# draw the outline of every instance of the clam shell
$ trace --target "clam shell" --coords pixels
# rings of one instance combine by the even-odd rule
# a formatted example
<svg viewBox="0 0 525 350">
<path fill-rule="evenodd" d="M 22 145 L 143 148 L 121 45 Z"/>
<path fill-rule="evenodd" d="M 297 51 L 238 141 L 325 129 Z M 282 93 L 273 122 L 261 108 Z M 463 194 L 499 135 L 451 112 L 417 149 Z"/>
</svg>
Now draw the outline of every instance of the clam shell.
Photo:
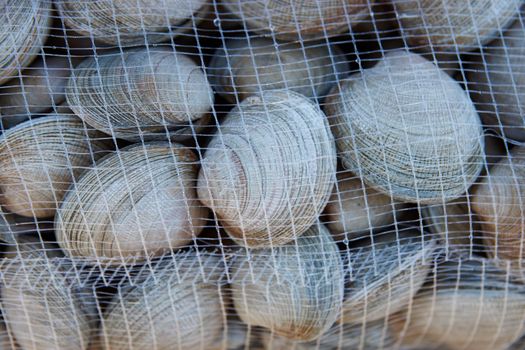
<svg viewBox="0 0 525 350">
<path fill-rule="evenodd" d="M 222 95 L 230 102 L 241 101 L 247 97 L 267 90 L 288 89 L 302 94 L 308 97 L 316 98 L 325 95 L 340 75 L 348 71 L 348 65 L 342 52 L 334 45 L 327 45 L 320 42 L 306 44 L 302 43 L 278 43 L 268 38 L 238 38 L 226 40 L 225 45 L 215 52 L 208 69 L 208 76 L 215 90 Z"/>
<path fill-rule="evenodd" d="M 522 0 L 480 0 L 476 1 L 454 0 L 393 0 L 395 14 L 399 21 L 403 35 L 411 46 L 437 52 L 442 51 L 456 51 L 463 52 L 477 49 L 494 39 L 516 16 Z"/>
<path fill-rule="evenodd" d="M 392 348 L 394 339 L 390 335 L 383 321 L 379 322 L 371 322 L 364 325 L 338 325 L 334 326 L 316 340 L 308 342 L 302 342 L 293 340 L 268 332 L 264 332 L 261 337 L 264 350 L 327 350 L 350 349 L 387 349 Z"/>
<path fill-rule="evenodd" d="M 228 233 L 238 244 L 254 248 L 285 244 L 303 233 L 315 223 L 327 202 L 335 180 L 336 164 L 335 145 L 325 117 L 319 107 L 302 95 L 289 91 L 266 91 L 261 95 L 249 97 L 232 110 L 221 124 L 217 133 L 210 142 L 204 155 L 198 181 L 198 195 L 202 203 L 213 210 Z"/>
<path fill-rule="evenodd" d="M 482 235 L 479 219 L 472 212 L 470 200 L 465 196 L 445 204 L 437 204 L 425 206 L 422 210 L 422 214 L 428 226 L 428 230 L 432 233 L 439 235 L 444 244 L 446 250 L 452 249 L 457 250 L 479 250 L 474 240 Z"/>
<path fill-rule="evenodd" d="M 326 108 L 344 167 L 362 177 L 368 185 L 399 200 L 424 204 L 453 200 L 466 191 L 482 170 L 483 164 L 483 141 L 481 124 L 473 104 L 457 82 L 419 55 L 400 50 L 386 54 L 384 60 L 374 67 L 352 76 L 342 82 L 327 99 Z"/>
<path fill-rule="evenodd" d="M 369 239 L 363 240 L 359 247 L 351 248 L 348 253 L 348 283 L 340 322 L 357 325 L 380 320 L 407 307 L 423 283 L 431 268 L 432 257 L 438 246 L 435 239 L 427 238 L 419 231 L 415 229 L 405 229 L 400 231 L 383 233 L 375 235 L 372 243 Z"/>
<path fill-rule="evenodd" d="M 522 59 L 525 55 L 525 33 L 522 20 L 517 19 L 514 24 L 499 37 L 488 45 L 478 57 L 478 61 L 466 71 L 470 94 L 476 105 L 484 124 L 506 137 L 516 141 L 525 142 L 525 127 L 523 107 L 525 103 L 525 67 Z"/>
<path fill-rule="evenodd" d="M 37 56 L 42 47 L 47 36 L 51 25 L 51 1 L 45 0 L 4 0 L 0 5 L 0 23 L 2 23 L 2 29 L 0 33 L 0 84 L 3 84 L 14 76 L 20 73 L 20 69 L 30 64 Z"/>
<path fill-rule="evenodd" d="M 112 45 L 141 45 L 155 43 L 163 41 L 168 41 L 175 35 L 183 32 L 204 17 L 203 9 L 207 9 L 207 0 L 119 0 L 85 1 L 57 0 L 56 4 L 62 19 L 68 27 L 72 28 L 79 33 L 94 38 L 97 42 Z"/>
<path fill-rule="evenodd" d="M 4 128 L 8 128 L 17 124 L 12 122 L 11 119 L 17 120 L 23 118 L 28 118 L 30 114 L 40 114 L 48 111 L 65 101 L 65 88 L 75 60 L 59 56 L 53 56 L 38 59 L 29 67 L 22 72 L 20 79 L 13 79 L 4 86 L 0 88 L 0 110 L 3 116 L 2 123 Z"/>
<path fill-rule="evenodd" d="M 472 195 L 472 208 L 481 220 L 484 239 L 490 256 L 510 260 L 513 265 L 522 268 L 525 254 L 523 235 L 525 231 L 525 224 L 523 218 L 523 214 L 525 210 L 525 204 L 523 200 L 525 196 L 525 185 L 523 181 L 525 174 L 525 147 L 516 147 L 511 152 L 508 158 L 503 159 L 495 165 L 473 190 Z"/>
<path fill-rule="evenodd" d="M 27 237 L 18 237 L 18 244 L 11 247 L 7 257 L 12 260 L 7 264 L 3 263 L 3 283 L 1 291 L 3 312 L 10 332 L 14 335 L 15 340 L 24 350 L 35 349 L 87 349 L 96 321 L 92 318 L 94 310 L 86 308 L 95 304 L 94 294 L 81 291 L 77 283 L 64 268 L 64 264 L 55 259 L 61 256 L 59 249 L 51 244 L 41 242 L 38 238 Z"/>
<path fill-rule="evenodd" d="M 110 135 L 132 141 L 142 137 L 147 139 L 150 132 L 154 134 L 184 127 L 207 114 L 213 102 L 213 93 L 202 70 L 188 57 L 174 52 L 168 47 L 130 49 L 120 53 L 85 59 L 74 71 L 66 89 L 66 98 L 71 109 L 88 124 Z"/>
<path fill-rule="evenodd" d="M 20 215 L 41 218 L 53 216 L 70 185 L 78 179 L 81 173 L 105 153 L 111 146 L 102 133 L 87 128 L 78 117 L 63 115 L 51 115 L 22 123 L 13 128 L 6 131 L 0 136 L 0 166 L 2 170 L 0 174 L 0 204 L 10 211 Z"/>
<path fill-rule="evenodd" d="M 314 0 L 292 0 L 288 1 L 272 0 L 257 0 L 253 1 L 233 0 L 226 0 L 221 3 L 228 11 L 242 20 L 248 28 L 263 34 L 285 40 L 318 39 L 334 36 L 340 33 L 348 31 L 352 25 L 359 24 L 370 16 L 370 4 L 375 0 L 326 0 L 322 1 Z"/>
<path fill-rule="evenodd" d="M 160 255 L 167 251 L 185 246 L 200 233 L 205 223 L 208 212 L 196 199 L 195 184 L 197 173 L 197 159 L 193 152 L 180 145 L 159 142 L 133 145 L 123 149 L 100 160 L 94 168 L 86 172 L 70 191 L 59 209 L 55 218 L 55 227 L 57 239 L 60 245 L 69 255 L 110 263 L 126 262 L 132 258 L 140 260 L 155 255 Z"/>
<path fill-rule="evenodd" d="M 231 285 L 232 297 L 237 313 L 244 322 L 251 326 L 260 326 L 270 329 L 279 335 L 295 340 L 312 340 L 317 338 L 333 325 L 340 311 L 343 294 L 343 278 L 342 263 L 338 249 L 327 228 L 319 224 L 311 228 L 294 242 L 271 249 L 261 249 L 240 253 L 232 263 L 232 281 Z"/>
<path fill-rule="evenodd" d="M 132 286 L 124 286 L 120 288 L 102 322 L 101 336 L 106 349 L 146 349 L 152 347 L 158 350 L 185 349 L 210 349 L 223 330 L 225 316 L 221 288 L 217 282 L 221 272 L 216 269 L 223 265 L 217 256 L 205 253 L 195 254 L 191 252 L 169 257 L 168 261 L 154 268 L 153 274 L 142 282 Z"/>
<path fill-rule="evenodd" d="M 435 284 L 418 295 L 413 301 L 411 307 L 394 318 L 390 327 L 393 334 L 397 334 L 400 343 L 411 348 L 416 347 L 428 349 L 474 349 L 486 350 L 505 349 L 521 336 L 525 330 L 524 324 L 525 312 L 525 295 L 522 285 L 509 281 L 505 272 L 498 270 L 491 261 L 470 261 L 458 263 L 449 263 L 443 266 L 438 266 Z"/>
<path fill-rule="evenodd" d="M 326 207 L 324 213 L 324 217 L 329 230 L 336 236 L 344 234 L 347 239 L 354 239 L 369 235 L 373 231 L 379 230 L 394 223 L 396 218 L 399 218 L 405 204 L 397 202 L 390 197 L 374 190 L 363 184 L 362 180 L 351 173 L 345 172 L 337 173 L 337 183 Z"/>
</svg>

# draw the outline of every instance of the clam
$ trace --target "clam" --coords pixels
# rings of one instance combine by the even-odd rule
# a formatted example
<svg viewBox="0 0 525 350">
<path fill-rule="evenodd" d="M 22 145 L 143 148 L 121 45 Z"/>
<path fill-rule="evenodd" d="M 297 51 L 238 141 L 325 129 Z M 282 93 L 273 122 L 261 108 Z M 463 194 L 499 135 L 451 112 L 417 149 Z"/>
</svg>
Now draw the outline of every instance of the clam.
<svg viewBox="0 0 525 350">
<path fill-rule="evenodd" d="M 300 94 L 290 91 L 267 91 L 259 95 L 255 95 L 246 99 L 229 113 L 210 142 L 204 155 L 198 179 L 198 195 L 201 202 L 213 211 L 228 234 L 239 244 L 250 247 L 266 247 L 285 244 L 302 234 L 315 223 L 327 202 L 335 180 L 336 164 L 335 145 L 324 114 L 316 104 Z"/>
<path fill-rule="evenodd" d="M 482 0 L 476 1 L 454 0 L 393 0 L 395 14 L 400 24 L 402 34 L 411 46 L 429 51 L 442 52 L 463 52 L 477 49 L 494 39 L 503 30 L 507 27 L 517 14 L 523 0 Z"/>
<path fill-rule="evenodd" d="M 29 67 L 22 72 L 20 79 L 14 79 L 8 82 L 4 87 L 0 88 L 0 110 L 3 116 L 2 123 L 4 128 L 8 128 L 17 124 L 16 121 L 20 119 L 26 120 L 30 114 L 41 114 L 51 110 L 65 101 L 65 87 L 72 69 L 71 66 L 75 60 L 58 56 L 52 56 L 38 59 Z"/>
<path fill-rule="evenodd" d="M 126 50 L 122 53 L 110 54 L 95 58 L 89 58 L 80 63 L 73 72 L 66 88 L 66 96 L 69 107 L 89 125 L 114 137 L 135 141 L 166 134 L 192 125 L 208 113 L 213 102 L 213 93 L 203 72 L 189 57 L 174 52 L 171 48 L 163 47 L 154 48 L 138 48 Z"/>
<path fill-rule="evenodd" d="M 32 236 L 18 236 L 16 245 L 11 246 L 8 252 L 9 263 L 3 263 L 3 283 L 1 291 L 3 313 L 10 331 L 23 350 L 36 349 L 87 349 L 96 321 L 93 317 L 96 311 L 93 290 L 89 293 L 87 288 L 81 288 L 76 278 L 72 277 L 68 265 L 61 257 L 60 249 L 52 244 L 43 242 Z"/>
<path fill-rule="evenodd" d="M 31 63 L 37 56 L 41 49 L 47 37 L 51 23 L 51 13 L 52 3 L 47 0 L 4 0 L 0 5 L 0 21 L 2 28 L 0 32 L 0 84 L 3 84 L 13 77 L 20 73 L 20 70 Z"/>
<path fill-rule="evenodd" d="M 163 41 L 169 41 L 173 36 L 189 29 L 204 16 L 208 9 L 207 0 L 164 0 L 160 1 L 136 0 L 117 0 L 83 1 L 57 0 L 56 2 L 61 18 L 68 27 L 85 36 L 92 37 L 99 43 L 118 46 L 151 44 Z"/>
<path fill-rule="evenodd" d="M 479 220 L 472 212 L 472 206 L 468 197 L 460 197 L 460 198 L 447 203 L 428 205 L 422 208 L 422 214 L 428 226 L 428 229 L 431 233 L 439 235 L 442 242 L 444 242 L 446 250 L 461 250 L 474 251 L 479 249 L 476 245 L 475 240 L 480 237 L 482 233 Z"/>
<path fill-rule="evenodd" d="M 490 256 L 510 260 L 514 266 L 522 268 L 525 254 L 524 245 L 525 241 L 524 237 L 525 227 L 524 217 L 525 205 L 523 198 L 525 198 L 525 185 L 523 181 L 525 174 L 525 147 L 515 147 L 507 157 L 499 161 L 480 182 L 473 190 L 471 203 L 473 210 L 480 219 L 486 247 Z"/>
<path fill-rule="evenodd" d="M 347 268 L 348 280 L 345 298 L 340 321 L 346 324 L 353 324 L 357 325 L 380 320 L 386 318 L 390 315 L 407 307 L 424 282 L 426 277 L 431 269 L 431 263 L 438 247 L 436 240 L 431 237 L 427 237 L 418 230 L 409 228 L 396 231 L 383 233 L 374 235 L 373 240 L 364 239 L 348 251 Z"/>
<path fill-rule="evenodd" d="M 106 313 L 102 322 L 101 336 L 106 349 L 144 349 L 152 347 L 158 350 L 183 349 L 210 349 L 220 336 L 224 326 L 225 314 L 219 279 L 222 273 L 223 264 L 217 256 L 202 252 L 198 254 L 191 251 L 170 256 L 152 269 L 140 282 L 133 285 L 122 285 Z"/>
<path fill-rule="evenodd" d="M 449 262 L 437 267 L 437 276 L 434 280 L 434 284 L 417 295 L 410 308 L 393 317 L 390 326 L 393 334 L 397 334 L 400 343 L 409 348 L 427 349 L 432 348 L 489 350 L 506 349 L 524 333 L 525 297 L 523 286 L 510 280 L 505 272 L 500 270 L 489 260 L 462 260 L 458 262 Z"/>
<path fill-rule="evenodd" d="M 400 50 L 386 54 L 384 59 L 374 67 L 344 80 L 327 98 L 326 107 L 343 166 L 361 177 L 367 185 L 392 197 L 396 200 L 426 204 L 453 200 L 463 194 L 478 176 L 483 167 L 483 140 L 481 123 L 473 104 L 457 82 L 419 55 Z"/>
<path fill-rule="evenodd" d="M 335 325 L 316 340 L 308 342 L 304 342 L 293 340 L 268 332 L 263 332 L 262 337 L 262 350 L 325 350 L 348 349 L 386 349 L 391 348 L 394 344 L 394 340 L 390 335 L 383 321 L 371 322 L 363 326 L 362 324 L 356 325 Z"/>
<path fill-rule="evenodd" d="M 525 105 L 525 67 L 521 58 L 525 56 L 525 33 L 522 20 L 518 19 L 501 35 L 485 47 L 477 57 L 477 62 L 466 70 L 470 93 L 471 97 L 475 102 L 483 122 L 487 126 L 495 130 L 500 134 L 512 140 L 525 142 L 525 127 L 523 106 Z"/>
<path fill-rule="evenodd" d="M 293 340 L 309 341 L 318 338 L 334 324 L 340 311 L 343 294 L 343 278 L 342 263 L 338 249 L 327 228 L 320 224 L 312 227 L 300 237 L 286 245 L 272 248 L 241 251 L 232 262 L 231 273 L 232 277 L 231 290 L 235 309 L 241 320 L 251 326 L 260 326 L 270 329 L 277 334 Z"/>
<path fill-rule="evenodd" d="M 363 184 L 362 180 L 351 173 L 345 172 L 337 173 L 337 183 L 326 207 L 324 213 L 327 225 L 330 230 L 336 237 L 343 234 L 350 240 L 369 235 L 374 231 L 380 230 L 395 223 L 396 217 L 400 217 L 405 204 L 395 201 L 390 197 Z"/>
<path fill-rule="evenodd" d="M 178 144 L 163 142 L 154 142 L 128 146 L 100 160 L 93 169 L 89 170 L 73 186 L 64 200 L 55 217 L 55 227 L 57 240 L 62 248 L 71 256 L 110 263 L 119 263 L 134 259 L 140 260 L 182 247 L 191 242 L 201 231 L 205 223 L 208 211 L 196 200 L 195 183 L 197 172 L 197 158 L 192 151 Z"/>
<path fill-rule="evenodd" d="M 350 30 L 351 27 L 369 19 L 372 0 L 327 0 L 323 1 L 313 0 L 292 0 L 288 1 L 272 0 L 257 0 L 253 1 L 233 0 L 222 1 L 223 6 L 232 14 L 240 18 L 248 28 L 268 36 L 276 37 L 283 40 L 299 40 L 331 37 Z"/>
<path fill-rule="evenodd" d="M 301 43 L 278 43 L 268 38 L 239 38 L 227 40 L 224 46 L 216 51 L 210 63 L 208 70 L 208 76 L 214 88 L 230 102 L 241 101 L 247 97 L 267 90 L 288 89 L 313 98 L 321 97 L 327 93 L 339 76 L 347 72 L 349 68 L 342 52 L 334 45 L 327 45 L 321 42 L 305 44 Z"/>
<path fill-rule="evenodd" d="M 76 116 L 56 114 L 24 122 L 4 132 L 0 137 L 0 166 L 3 170 L 0 174 L 0 204 L 10 211 L 20 215 L 39 218 L 52 217 L 71 184 L 78 180 L 79 176 L 109 149 L 112 145 L 102 133 L 88 128 Z"/>
</svg>

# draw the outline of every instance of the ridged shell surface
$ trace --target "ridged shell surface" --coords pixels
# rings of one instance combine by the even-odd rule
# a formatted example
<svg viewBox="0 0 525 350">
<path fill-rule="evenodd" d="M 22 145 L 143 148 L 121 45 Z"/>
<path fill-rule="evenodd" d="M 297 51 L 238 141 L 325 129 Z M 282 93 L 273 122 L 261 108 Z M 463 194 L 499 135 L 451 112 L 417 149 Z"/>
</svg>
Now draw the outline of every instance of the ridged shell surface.
<svg viewBox="0 0 525 350">
<path fill-rule="evenodd" d="M 137 45 L 165 41 L 169 41 L 171 37 L 198 21 L 203 15 L 198 12 L 205 7 L 207 0 L 100 0 L 95 1 L 89 0 L 56 0 L 61 17 L 67 26 L 84 35 L 93 38 L 100 43 L 112 45 Z"/>
<path fill-rule="evenodd" d="M 229 113 L 210 142 L 204 155 L 198 181 L 198 198 L 216 214 L 221 224 L 230 236 L 239 244 L 254 248 L 285 244 L 302 234 L 314 224 L 328 201 L 335 180 L 336 164 L 335 145 L 325 116 L 318 106 L 302 95 L 289 91 L 269 91 L 246 99 Z"/>
<path fill-rule="evenodd" d="M 198 254 L 179 254 L 173 257 L 168 257 L 168 261 L 153 268 L 156 279 L 152 276 L 133 286 L 122 285 L 111 306 L 104 317 L 101 338 L 107 350 L 140 350 L 150 348 L 162 350 L 210 349 L 223 330 L 225 318 L 221 288 L 217 281 L 221 271 L 215 271 L 222 265 L 218 257 L 203 253 Z"/>
<path fill-rule="evenodd" d="M 463 52 L 477 49 L 492 40 L 506 28 L 516 16 L 523 1 L 519 0 L 393 0 L 395 13 L 399 21 L 402 32 L 411 46 L 418 48 L 423 48 L 429 51 L 456 51 Z"/>
<path fill-rule="evenodd" d="M 0 166 L 2 170 L 0 174 L 0 202 L 6 209 L 20 215 L 41 218 L 54 216 L 56 209 L 60 204 L 70 185 L 79 179 L 80 175 L 112 147 L 112 142 L 108 142 L 107 136 L 95 130 L 89 128 L 77 117 L 69 115 L 53 115 L 26 121 L 5 132 L 0 137 Z"/>
<path fill-rule="evenodd" d="M 125 50 L 123 54 L 115 53 L 85 60 L 76 67 L 66 89 L 66 98 L 71 109 L 88 124 L 99 130 L 119 138 L 135 140 L 142 134 L 145 139 L 148 134 L 182 128 L 202 117 L 209 111 L 213 102 L 213 94 L 203 71 L 188 57 L 165 47 L 158 48 L 138 48 Z"/>
<path fill-rule="evenodd" d="M 0 34 L 0 84 L 3 84 L 14 76 L 19 74 L 21 69 L 31 63 L 37 56 L 45 41 L 51 26 L 51 14 L 52 2 L 47 0 L 3 0 L 0 5 L 0 21 L 1 25 Z"/>
<path fill-rule="evenodd" d="M 373 242 L 367 239 L 358 247 L 350 248 L 345 268 L 348 278 L 345 299 L 340 322 L 357 325 L 383 319 L 394 313 L 407 307 L 422 285 L 432 266 L 433 256 L 437 248 L 436 240 L 426 237 L 416 229 L 404 229 L 396 232 L 381 233 L 374 235 Z"/>
<path fill-rule="evenodd" d="M 96 322 L 92 317 L 94 310 L 89 307 L 95 305 L 94 293 L 88 289 L 82 290 L 75 279 L 71 277 L 60 262 L 52 259 L 61 256 L 58 247 L 51 244 L 39 242 L 38 237 L 24 237 L 18 239 L 18 244 L 10 247 L 8 255 L 12 260 L 2 272 L 5 283 L 1 288 L 2 302 L 2 311 L 10 331 L 22 349 L 27 350 L 39 350 L 43 349 L 58 350 L 87 350 Z"/>
<path fill-rule="evenodd" d="M 362 177 L 368 185 L 401 201 L 421 203 L 433 203 L 453 200 L 466 191 L 481 172 L 483 165 L 483 140 L 481 123 L 473 104 L 457 82 L 419 55 L 400 50 L 388 53 L 383 60 L 374 67 L 349 77 L 333 90 L 326 102 L 326 109 L 344 167 Z"/>
<path fill-rule="evenodd" d="M 523 293 L 523 286 L 508 279 L 506 272 L 498 269 L 490 260 L 484 261 L 466 261 L 459 263 L 451 262 L 437 267 L 436 286 L 430 286 L 414 299 L 410 308 L 392 318 L 391 328 L 398 336 L 402 345 L 409 348 L 434 349 L 501 350 L 506 349 L 524 333 L 525 302 L 525 293 Z"/>
<path fill-rule="evenodd" d="M 350 30 L 351 26 L 356 25 L 368 18 L 372 0 L 326 0 L 322 1 L 316 0 L 257 0 L 253 1 L 235 0 L 226 0 L 221 3 L 230 12 L 245 22 L 248 28 L 266 35 L 271 35 L 284 40 L 290 40 L 320 38 L 330 37 Z"/>
<path fill-rule="evenodd" d="M 342 263 L 338 248 L 327 229 L 322 225 L 315 225 L 295 241 L 280 247 L 248 251 L 236 257 L 232 264 L 231 272 L 233 281 L 231 285 L 232 297 L 237 313 L 244 322 L 252 326 L 260 326 L 270 329 L 277 334 L 291 339 L 308 341 L 318 338 L 333 325 L 340 311 L 343 294 L 343 278 Z"/>
<path fill-rule="evenodd" d="M 55 220 L 57 239 L 63 249 L 71 256 L 110 263 L 126 262 L 128 258 L 141 260 L 151 256 L 160 255 L 172 249 L 183 247 L 201 232 L 209 211 L 200 205 L 196 198 L 195 187 L 197 172 L 197 159 L 193 152 L 178 144 L 159 143 L 134 144 L 100 160 L 95 167 L 84 174 L 71 190 L 58 211 Z"/>
</svg>

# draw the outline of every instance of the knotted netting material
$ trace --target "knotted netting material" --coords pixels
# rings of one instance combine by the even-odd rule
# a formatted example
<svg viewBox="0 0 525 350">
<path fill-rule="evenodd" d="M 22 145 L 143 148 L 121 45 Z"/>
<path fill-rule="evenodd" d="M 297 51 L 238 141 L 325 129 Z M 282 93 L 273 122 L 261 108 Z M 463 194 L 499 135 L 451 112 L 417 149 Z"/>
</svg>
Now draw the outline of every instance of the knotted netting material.
<svg viewBox="0 0 525 350">
<path fill-rule="evenodd" d="M 5 0 L 0 2 L 0 349 L 195 349 L 210 350 L 417 349 L 525 349 L 525 2 L 521 0 Z"/>
</svg>

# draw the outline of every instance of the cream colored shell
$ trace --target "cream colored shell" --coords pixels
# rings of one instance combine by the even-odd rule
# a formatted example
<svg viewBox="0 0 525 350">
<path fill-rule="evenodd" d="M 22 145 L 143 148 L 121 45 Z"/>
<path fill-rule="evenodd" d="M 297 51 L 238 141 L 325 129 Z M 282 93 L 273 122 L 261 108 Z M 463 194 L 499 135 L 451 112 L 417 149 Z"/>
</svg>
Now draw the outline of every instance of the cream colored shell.
<svg viewBox="0 0 525 350">
<path fill-rule="evenodd" d="M 371 4 L 374 0 L 295 0 L 284 1 L 280 0 L 257 0 L 253 1 L 237 0 L 222 1 L 223 6 L 231 13 L 243 21 L 248 28 L 266 35 L 271 35 L 284 40 L 319 39 L 334 36 L 343 32 L 349 31 L 351 27 L 367 19 L 370 15 Z"/>
<path fill-rule="evenodd" d="M 236 312 L 247 325 L 265 327 L 278 334 L 293 340 L 312 340 L 318 338 L 334 324 L 340 311 L 343 294 L 343 277 L 342 264 L 338 248 L 326 227 L 322 225 L 315 225 L 295 241 L 283 246 L 270 249 L 262 249 L 250 251 L 241 251 L 231 265 L 232 280 L 231 289 Z"/>
<path fill-rule="evenodd" d="M 65 268 L 65 262 L 54 259 L 61 256 L 58 247 L 51 244 L 41 242 L 38 237 L 18 237 L 17 245 L 11 245 L 8 254 L 8 258 L 12 259 L 9 264 L 4 264 L 3 275 L 3 282 L 1 293 L 2 311 L 9 329 L 22 350 L 38 350 L 42 349 L 59 350 L 86 350 L 91 340 L 91 336 L 96 322 L 93 317 L 95 311 L 90 307 L 95 305 L 94 295 L 86 289 L 81 288 L 76 279 L 72 278 Z"/>
<path fill-rule="evenodd" d="M 31 63 L 37 56 L 43 46 L 51 26 L 51 14 L 52 2 L 48 0 L 3 0 L 0 5 L 0 80 L 0 84 L 3 84 L 14 76 L 20 74 L 20 70 Z"/>
<path fill-rule="evenodd" d="M 394 232 L 381 233 L 374 235 L 373 241 L 367 240 L 362 240 L 358 247 L 351 248 L 348 252 L 346 271 L 347 275 L 347 286 L 340 322 L 357 325 L 374 321 L 378 321 L 409 306 L 414 296 L 423 284 L 432 266 L 433 258 L 438 247 L 436 239 L 425 237 L 423 233 L 415 229 L 404 229 Z"/>
<path fill-rule="evenodd" d="M 160 134 L 165 135 L 169 131 L 183 128 L 207 114 L 213 102 L 213 94 L 203 71 L 187 56 L 176 53 L 171 49 L 166 47 L 140 48 L 125 50 L 122 54 L 118 52 L 84 60 L 73 72 L 66 89 L 66 97 L 70 108 L 89 125 L 110 135 L 132 141 L 140 140 L 140 136 L 154 138 Z"/>
<path fill-rule="evenodd" d="M 225 230 L 238 244 L 254 248 L 285 244 L 302 234 L 315 223 L 327 202 L 335 180 L 336 164 L 335 145 L 325 117 L 319 107 L 302 95 L 289 91 L 267 91 L 261 95 L 248 98 L 230 112 L 209 144 L 203 159 L 198 181 L 198 193 L 200 201 L 214 211 Z"/>
<path fill-rule="evenodd" d="M 182 247 L 189 243 L 201 232 L 208 214 L 207 210 L 196 200 L 195 183 L 197 172 L 197 159 L 193 152 L 178 144 L 159 143 L 132 145 L 102 159 L 78 181 L 65 198 L 55 218 L 55 228 L 57 239 L 60 245 L 69 255 L 107 263 L 122 263 L 135 259 L 140 260 Z"/>
<path fill-rule="evenodd" d="M 178 34 L 202 19 L 205 14 L 200 11 L 206 8 L 207 0 L 104 0 L 92 1 L 58 0 L 56 2 L 61 18 L 68 26 L 83 35 L 94 38 L 97 42 L 112 45 L 141 45 L 154 43 L 162 41 L 169 41 L 174 34 Z"/>
<path fill-rule="evenodd" d="M 411 46 L 437 52 L 448 51 L 457 51 L 462 52 L 474 50 L 484 45 L 492 40 L 508 26 L 517 14 L 520 6 L 523 2 L 522 0 L 402 0 L 393 0 L 394 10 L 401 27 L 401 31 Z"/>
<path fill-rule="evenodd" d="M 20 215 L 41 218 L 54 216 L 56 209 L 60 204 L 70 185 L 79 179 L 80 175 L 108 150 L 112 145 L 102 133 L 86 127 L 78 117 L 67 115 L 52 115 L 32 120 L 29 120 L 10 129 L 0 136 L 0 166 L 2 170 L 0 174 L 0 203 L 8 210 Z"/>
<path fill-rule="evenodd" d="M 280 43 L 267 38 L 234 38 L 226 41 L 224 47 L 219 48 L 215 53 L 208 68 L 208 76 L 215 90 L 230 102 L 241 101 L 248 96 L 269 90 L 288 89 L 312 98 L 323 97 L 337 80 L 338 76 L 345 74 L 349 69 L 343 53 L 334 45 L 327 45 L 322 42 L 304 43 Z"/>
<path fill-rule="evenodd" d="M 525 226 L 524 218 L 525 204 L 525 184 L 523 180 L 525 176 L 525 147 L 516 147 L 511 152 L 509 156 L 499 161 L 480 182 L 474 189 L 472 193 L 472 208 L 480 219 L 486 247 L 489 255 L 497 258 L 510 260 L 514 266 L 524 271 L 525 251 L 525 242 L 524 238 Z"/>
<path fill-rule="evenodd" d="M 218 281 L 222 272 L 216 268 L 223 266 L 217 256 L 202 252 L 198 254 L 186 253 L 167 257 L 166 261 L 154 266 L 151 276 L 133 286 L 121 285 L 107 312 L 102 323 L 101 338 L 105 349 L 118 350 L 130 349 L 139 350 L 153 348 L 157 350 L 186 349 L 210 349 L 223 330 L 225 318 L 222 291 Z"/>
<path fill-rule="evenodd" d="M 453 200 L 466 191 L 482 170 L 483 164 L 483 141 L 481 124 L 473 104 L 457 82 L 419 55 L 403 51 L 396 51 L 386 54 L 384 60 L 372 68 L 351 76 L 333 90 L 326 102 L 326 109 L 344 167 L 362 177 L 368 185 L 399 200 L 424 204 Z"/>
<path fill-rule="evenodd" d="M 430 347 L 454 350 L 464 349 L 481 350 L 505 350 L 524 333 L 525 297 L 523 286 L 507 279 L 506 273 L 495 267 L 492 260 L 483 261 L 463 261 L 459 264 L 451 262 L 437 268 L 436 286 L 430 286 L 413 300 L 410 308 L 391 319 L 391 329 L 393 334 L 397 334 L 400 344 L 409 348 L 426 349 Z"/>
</svg>

